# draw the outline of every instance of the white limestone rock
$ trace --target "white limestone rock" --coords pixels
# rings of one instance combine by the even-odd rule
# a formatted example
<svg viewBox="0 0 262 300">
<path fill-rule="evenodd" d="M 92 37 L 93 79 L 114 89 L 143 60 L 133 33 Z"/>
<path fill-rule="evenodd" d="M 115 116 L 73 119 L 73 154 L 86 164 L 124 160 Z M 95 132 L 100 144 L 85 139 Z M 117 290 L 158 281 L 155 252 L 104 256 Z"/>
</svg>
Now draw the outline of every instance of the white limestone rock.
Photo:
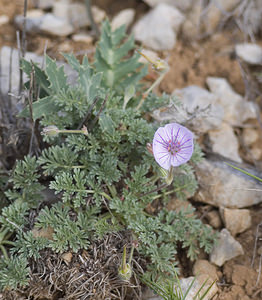
<svg viewBox="0 0 262 300">
<path fill-rule="evenodd" d="M 10 20 L 8 16 L 6 15 L 1 15 L 0 18 L 0 26 L 4 25 L 10 22 L 8 21 Z"/>
<path fill-rule="evenodd" d="M 123 25 L 125 25 L 127 29 L 132 23 L 133 23 L 135 15 L 135 10 L 130 8 L 129 9 L 125 9 L 119 12 L 112 20 L 111 25 L 113 30 L 114 30 Z"/>
<path fill-rule="evenodd" d="M 218 241 L 213 248 L 213 249 L 210 255 L 210 261 L 216 265 L 220 267 L 227 261 L 240 255 L 244 255 L 244 251 L 240 243 L 233 238 L 227 229 L 222 229 L 222 231 L 220 232 Z"/>
<path fill-rule="evenodd" d="M 195 282 L 194 279 L 196 277 L 190 276 L 192 277 L 184 278 L 180 279 L 180 284 L 183 296 L 184 296 L 192 283 L 194 280 L 194 282 L 187 295 L 185 299 L 186 300 L 191 300 L 198 299 L 197 295 L 202 296 L 208 288 L 213 282 L 213 280 L 206 274 L 202 274 L 198 276 L 197 276 Z M 213 285 L 209 291 L 205 296 L 204 299 L 209 300 L 213 298 L 218 291 L 218 288 L 216 284 L 213 284 Z M 206 283 L 203 289 L 202 288 L 200 292 L 198 295 L 198 291 L 199 291 L 201 287 L 205 282 L 207 282 Z"/>
<path fill-rule="evenodd" d="M 64 19 L 60 18 L 57 17 L 52 14 L 49 13 L 45 15 L 39 28 L 42 32 L 55 36 L 61 36 L 61 37 L 70 35 L 71 34 L 74 32 L 74 27 L 70 24 Z"/>
<path fill-rule="evenodd" d="M 212 77 L 208 77 L 206 82 L 211 92 L 217 96 L 217 104 L 220 104 L 224 109 L 225 114 L 223 120 L 234 126 L 238 126 L 243 124 L 246 120 L 251 119 L 256 119 L 256 105 L 252 102 L 245 101 L 243 97 L 235 92 L 230 85 L 226 79 L 222 78 Z"/>
<path fill-rule="evenodd" d="M 238 151 L 239 147 L 238 139 L 237 138 L 232 127 L 227 123 L 223 122 L 219 127 L 218 129 L 208 131 L 209 140 L 210 140 L 213 152 L 221 155 L 237 162 L 242 162 L 242 160 L 240 156 Z"/>
<path fill-rule="evenodd" d="M 231 208 L 242 208 L 251 206 L 262 202 L 261 191 L 261 185 L 254 179 L 234 169 L 226 164 L 224 160 L 220 160 L 216 157 L 212 157 L 209 159 L 205 159 L 200 163 L 197 164 L 196 169 L 196 174 L 200 188 L 201 187 L 195 196 L 195 199 L 200 202 L 207 203 L 213 206 Z M 249 172 L 259 177 L 262 177 L 253 168 L 241 167 Z"/>
<path fill-rule="evenodd" d="M 172 49 L 175 45 L 176 41 L 176 33 L 179 29 L 185 18 L 183 14 L 177 9 L 169 5 L 165 4 L 160 4 L 143 17 L 134 25 L 133 30 L 134 36 L 136 40 L 142 42 L 146 46 L 154 50 L 168 50 Z"/>
<path fill-rule="evenodd" d="M 196 132 L 204 133 L 210 130 L 219 128 L 221 124 L 224 115 L 224 111 L 221 105 L 216 104 L 217 98 L 216 96 L 204 89 L 193 85 L 194 86 L 189 86 L 183 89 L 177 89 L 171 94 L 178 97 L 182 104 L 182 107 L 176 107 L 172 110 L 167 111 L 161 114 L 167 114 L 171 117 L 169 121 L 177 119 L 177 122 L 184 122 L 188 119 L 190 119 L 190 123 L 194 126 Z"/>
<path fill-rule="evenodd" d="M 242 44 L 237 44 L 235 47 L 235 51 L 238 57 L 242 58 L 241 59 L 249 64 L 254 65 L 261 65 L 262 63 L 262 47 L 258 46 L 260 45 L 249 43 L 244 43 Z"/>
</svg>

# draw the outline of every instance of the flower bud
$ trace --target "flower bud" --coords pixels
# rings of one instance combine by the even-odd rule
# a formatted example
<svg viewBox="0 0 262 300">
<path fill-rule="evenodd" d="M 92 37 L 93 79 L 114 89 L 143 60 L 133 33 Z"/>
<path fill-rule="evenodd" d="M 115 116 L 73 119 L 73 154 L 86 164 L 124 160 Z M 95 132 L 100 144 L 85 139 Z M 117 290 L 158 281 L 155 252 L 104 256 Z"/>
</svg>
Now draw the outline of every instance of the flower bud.
<svg viewBox="0 0 262 300">
<path fill-rule="evenodd" d="M 129 262 L 128 264 L 126 261 L 126 246 L 124 246 L 123 254 L 122 257 L 122 261 L 120 266 L 118 270 L 118 274 L 121 280 L 129 281 L 132 275 L 132 269 Z M 132 258 L 131 256 L 130 263 Z"/>
<path fill-rule="evenodd" d="M 161 167 L 159 167 L 159 170 L 162 178 L 164 178 L 168 186 L 169 185 L 172 183 L 174 176 L 173 171 L 173 167 L 171 166 L 169 170 L 167 170 Z"/>
<path fill-rule="evenodd" d="M 42 134 L 45 135 L 52 136 L 56 136 L 60 132 L 57 126 L 53 125 L 49 125 L 51 126 L 48 126 L 44 128 L 43 127 Z"/>
</svg>

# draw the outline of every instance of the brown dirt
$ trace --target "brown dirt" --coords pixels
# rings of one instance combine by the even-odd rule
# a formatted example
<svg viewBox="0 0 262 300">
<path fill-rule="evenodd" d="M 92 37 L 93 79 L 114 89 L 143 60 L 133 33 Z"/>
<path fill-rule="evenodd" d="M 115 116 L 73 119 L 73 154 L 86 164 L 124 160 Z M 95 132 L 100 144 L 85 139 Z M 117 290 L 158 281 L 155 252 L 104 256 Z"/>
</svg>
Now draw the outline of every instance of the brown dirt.
<svg viewBox="0 0 262 300">
<path fill-rule="evenodd" d="M 168 61 L 170 66 L 170 71 L 161 84 L 160 89 L 170 94 L 175 88 L 183 88 L 190 85 L 197 85 L 205 87 L 205 81 L 207 76 L 225 77 L 237 92 L 242 94 L 246 93 L 239 65 L 233 54 L 233 50 L 232 37 L 230 32 L 223 32 L 215 35 L 205 41 L 191 43 L 178 41 L 174 49 L 168 53 L 162 53 L 162 57 L 168 57 Z M 217 283 L 219 287 L 219 294 L 213 299 L 230 300 L 249 300 L 253 299 L 257 300 L 262 299 L 262 276 L 256 287 L 259 270 L 259 256 L 257 253 L 253 269 L 250 267 L 255 239 L 257 226 L 262 220 L 262 205 L 252 208 L 252 227 L 247 231 L 237 236 L 237 240 L 240 242 L 244 249 L 246 255 L 230 260 L 218 271 L 219 279 Z M 75 43 L 69 38 L 52 38 L 48 36 L 42 36 L 28 35 L 28 50 L 33 51 L 39 54 L 43 53 L 44 46 L 48 41 L 47 53 L 58 58 L 60 51 L 77 52 L 89 49 L 91 54 L 95 46 L 81 43 Z M 0 27 L 0 48 L 4 45 L 16 47 L 16 30 L 13 24 L 13 17 L 17 14 L 21 14 L 23 10 L 23 0 L 0 0 L 0 15 L 8 15 L 10 19 L 9 23 Z M 136 0 L 130 0 L 126 1 L 118 0 L 97 0 L 96 4 L 107 11 L 110 17 L 123 8 L 132 7 L 138 11 L 137 17 L 146 11 L 148 7 L 140 1 Z M 259 244 L 261 253 L 262 243 L 260 239 Z M 187 273 L 186 270 L 181 273 Z"/>
<path fill-rule="evenodd" d="M 205 81 L 208 76 L 225 77 L 236 91 L 243 94 L 244 92 L 244 88 L 243 81 L 238 63 L 234 58 L 233 53 L 234 46 L 230 40 L 231 34 L 228 32 L 223 32 L 215 35 L 209 39 L 198 43 L 187 44 L 184 42 L 178 41 L 175 47 L 168 55 L 168 61 L 170 66 L 170 70 L 161 84 L 161 89 L 171 94 L 175 88 L 183 88 L 189 85 L 197 85 L 205 88 Z"/>
</svg>

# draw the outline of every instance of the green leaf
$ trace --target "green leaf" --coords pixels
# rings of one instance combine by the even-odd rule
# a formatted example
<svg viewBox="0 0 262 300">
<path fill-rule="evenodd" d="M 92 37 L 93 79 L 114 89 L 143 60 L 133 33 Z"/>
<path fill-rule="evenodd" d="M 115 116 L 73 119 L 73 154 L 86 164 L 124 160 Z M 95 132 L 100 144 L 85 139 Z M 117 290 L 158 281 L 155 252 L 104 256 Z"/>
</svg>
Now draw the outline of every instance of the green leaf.
<svg viewBox="0 0 262 300">
<path fill-rule="evenodd" d="M 67 78 L 64 72 L 64 66 L 58 67 L 55 61 L 50 58 L 50 57 L 47 56 L 45 57 L 46 61 L 46 73 L 48 77 L 48 79 L 50 83 L 50 88 L 51 88 L 53 92 L 57 93 L 61 90 L 67 90 L 68 88 L 67 82 Z"/>
<path fill-rule="evenodd" d="M 33 114 L 33 119 L 35 120 L 52 113 L 52 114 L 59 111 L 59 107 L 57 107 L 54 103 L 53 97 L 51 96 L 47 96 L 47 97 L 40 99 L 32 104 Z M 18 117 L 30 117 L 28 105 L 27 107 L 22 110 L 18 115 Z"/>
<path fill-rule="evenodd" d="M 109 115 L 104 114 L 100 116 L 99 120 L 99 124 L 103 132 L 107 132 L 108 134 L 113 135 L 115 132 L 115 125 L 112 119 Z"/>
</svg>

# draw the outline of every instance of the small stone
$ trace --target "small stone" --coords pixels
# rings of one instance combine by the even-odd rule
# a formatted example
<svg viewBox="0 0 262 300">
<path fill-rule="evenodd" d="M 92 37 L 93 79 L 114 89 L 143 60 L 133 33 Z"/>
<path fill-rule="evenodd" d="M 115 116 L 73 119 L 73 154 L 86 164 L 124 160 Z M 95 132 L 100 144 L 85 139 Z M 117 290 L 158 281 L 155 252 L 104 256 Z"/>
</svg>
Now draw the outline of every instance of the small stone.
<svg viewBox="0 0 262 300">
<path fill-rule="evenodd" d="M 91 8 L 93 16 L 94 16 L 94 21 L 99 24 L 100 23 L 106 18 L 106 12 L 103 10 L 96 6 L 92 6 Z"/>
<path fill-rule="evenodd" d="M 230 232 L 233 236 L 246 230 L 251 227 L 251 215 L 249 210 L 247 209 L 238 209 L 220 208 L 220 213 L 226 227 Z"/>
<path fill-rule="evenodd" d="M 218 288 L 216 284 L 214 284 L 212 279 L 206 274 L 202 274 L 202 275 L 197 276 L 195 282 L 194 280 L 195 277 L 192 276 L 187 278 L 183 278 L 180 280 L 180 284 L 183 296 L 186 293 L 193 281 L 194 281 L 194 282 L 187 295 L 186 300 L 193 300 L 197 298 L 195 297 L 199 298 L 203 295 L 210 285 L 213 285 L 209 291 L 205 296 L 205 300 L 209 300 L 213 298 L 216 293 L 218 292 Z M 197 297 L 198 294 L 197 294 L 201 287 L 205 282 L 204 286 L 201 290 L 199 294 L 199 297 Z"/>
<path fill-rule="evenodd" d="M 58 1 L 54 3 L 53 13 L 55 17 L 63 19 L 65 21 L 76 28 L 81 28 L 90 25 L 90 21 L 87 12 L 86 7 L 84 3 L 70 3 L 69 1 L 63 0 L 62 1 Z"/>
<path fill-rule="evenodd" d="M 0 26 L 4 25 L 8 23 L 9 23 L 9 17 L 6 15 L 1 15 L 0 18 Z"/>
<path fill-rule="evenodd" d="M 43 21 L 44 17 L 44 13 L 42 10 L 38 9 L 32 9 L 27 12 L 26 25 L 26 31 L 29 32 L 34 33 L 38 33 L 40 30 L 40 26 Z M 16 25 L 19 29 L 22 29 L 24 25 L 24 16 L 22 15 L 17 15 L 16 17 L 15 15 L 14 21 Z"/>
<path fill-rule="evenodd" d="M 257 44 L 247 43 L 242 43 L 244 44 L 239 44 L 235 46 L 235 50 L 237 55 L 238 56 L 246 62 L 252 65 L 261 65 L 262 63 L 262 47 L 258 46 Z"/>
<path fill-rule="evenodd" d="M 209 212 L 206 214 L 206 219 L 207 219 L 209 224 L 215 229 L 217 229 L 221 227 L 222 226 L 222 222 L 219 214 L 218 211 L 214 210 Z"/>
<path fill-rule="evenodd" d="M 197 260 L 194 265 L 193 268 L 193 272 L 194 276 L 198 276 L 202 274 L 206 274 L 207 276 L 213 280 L 218 280 L 218 277 L 216 267 L 213 265 L 207 260 Z"/>
<path fill-rule="evenodd" d="M 86 43 L 87 44 L 91 44 L 93 41 L 93 37 L 90 35 L 83 33 L 77 33 L 79 34 L 74 34 L 72 37 L 73 41 L 78 42 Z"/>
<path fill-rule="evenodd" d="M 242 160 L 238 153 L 239 145 L 238 140 L 234 133 L 233 128 L 227 123 L 222 123 L 220 127 L 218 129 L 209 131 L 208 134 L 211 143 L 212 149 L 212 151 L 237 162 L 242 162 Z"/>
<path fill-rule="evenodd" d="M 235 92 L 225 78 L 208 77 L 206 81 L 208 86 L 212 93 L 217 96 L 217 104 L 220 104 L 224 109 L 225 114 L 224 117 L 224 121 L 225 121 L 232 125 L 237 126 L 241 125 L 244 122 L 249 119 L 256 119 L 256 105 L 252 102 L 245 101 L 243 97 Z"/>
<path fill-rule="evenodd" d="M 52 14 L 48 13 L 50 14 L 46 14 L 41 24 L 40 25 L 40 30 L 48 34 L 55 36 L 67 36 L 73 33 L 74 31 L 74 29 L 72 25 L 68 23 L 67 22 L 67 21 L 61 18 L 58 18 Z"/>
<path fill-rule="evenodd" d="M 203 187 L 196 194 L 194 198 L 197 201 L 207 203 L 216 207 L 239 208 L 248 207 L 262 202 L 261 191 L 261 185 L 254 179 L 247 175 L 228 166 L 225 162 L 214 157 L 209 159 L 205 159 L 196 165 L 196 175 L 198 180 L 199 186 Z M 254 169 L 250 167 L 245 169 L 246 171 L 259 177 L 262 176 Z"/>
<path fill-rule="evenodd" d="M 210 261 L 220 267 L 221 266 L 227 261 L 233 258 L 244 254 L 244 251 L 240 243 L 233 238 L 227 229 L 222 229 L 222 230 L 219 235 L 219 239 L 217 243 L 213 248 L 213 249 L 210 255 Z"/>
<path fill-rule="evenodd" d="M 244 128 L 243 131 L 242 135 L 244 144 L 247 146 L 249 146 L 254 143 L 258 140 L 259 136 L 258 130 L 251 128 Z"/>
<path fill-rule="evenodd" d="M 125 9 L 119 12 L 113 19 L 111 23 L 112 29 L 114 30 L 123 25 L 127 26 L 126 27 L 126 29 L 131 25 L 134 20 L 135 14 L 135 10 L 130 8 L 129 9 Z"/>
<path fill-rule="evenodd" d="M 74 255 L 70 252 L 67 252 L 62 254 L 62 259 L 64 260 L 67 265 L 69 265 L 72 260 L 73 256 Z"/>
<path fill-rule="evenodd" d="M 134 35 L 136 40 L 141 41 L 145 45 L 150 48 L 154 50 L 169 50 L 173 48 L 176 42 L 176 31 L 178 31 L 185 18 L 183 14 L 177 9 L 169 5 L 165 4 L 160 4 L 152 10 L 138 21 L 133 28 Z"/>
</svg>

